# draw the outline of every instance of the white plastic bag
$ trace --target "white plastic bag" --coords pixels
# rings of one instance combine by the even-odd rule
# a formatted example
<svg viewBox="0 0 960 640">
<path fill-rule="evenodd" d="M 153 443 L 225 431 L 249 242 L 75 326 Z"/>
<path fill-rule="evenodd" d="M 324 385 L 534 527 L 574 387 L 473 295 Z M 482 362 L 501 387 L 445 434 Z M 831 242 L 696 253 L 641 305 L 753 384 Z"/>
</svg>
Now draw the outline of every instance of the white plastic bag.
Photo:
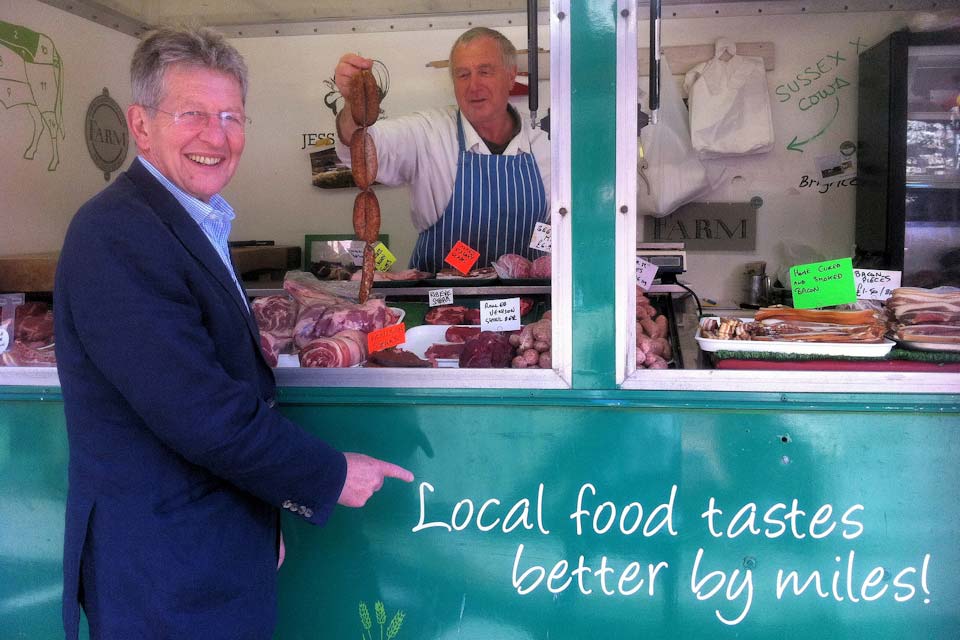
<svg viewBox="0 0 960 640">
<path fill-rule="evenodd" d="M 665 58 L 661 58 L 661 78 L 660 105 L 657 124 L 650 124 L 642 128 L 640 133 L 642 157 L 638 159 L 639 180 L 637 184 L 639 212 L 657 217 L 667 216 L 682 205 L 706 193 L 716 181 L 712 181 L 691 144 L 687 111 Z"/>
<path fill-rule="evenodd" d="M 701 158 L 712 158 L 762 153 L 771 150 L 774 144 L 774 130 L 763 58 L 736 55 L 736 44 L 722 37 L 716 44 L 714 58 L 691 69 L 685 76 L 684 87 L 689 98 L 691 141 Z"/>
</svg>

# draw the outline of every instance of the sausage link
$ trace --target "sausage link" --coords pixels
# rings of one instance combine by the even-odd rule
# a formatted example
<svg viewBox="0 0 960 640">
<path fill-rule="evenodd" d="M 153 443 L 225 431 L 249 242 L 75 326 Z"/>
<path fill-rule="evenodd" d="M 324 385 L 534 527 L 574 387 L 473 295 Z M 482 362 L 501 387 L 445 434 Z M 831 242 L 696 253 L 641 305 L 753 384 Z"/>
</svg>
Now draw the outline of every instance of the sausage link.
<svg viewBox="0 0 960 640">
<path fill-rule="evenodd" d="M 374 279 L 375 265 L 375 257 L 372 244 L 367 242 L 364 248 L 362 274 L 359 292 L 359 302 L 362 304 L 366 302 L 369 297 L 372 287 Z"/>
<path fill-rule="evenodd" d="M 350 87 L 350 108 L 353 119 L 358 126 L 365 127 L 374 124 L 379 116 L 380 106 L 380 94 L 375 78 L 369 70 L 362 70 L 353 76 Z"/>
<path fill-rule="evenodd" d="M 367 133 L 365 128 L 359 128 L 353 134 L 350 146 L 352 174 L 355 183 L 362 190 L 368 189 L 376 180 L 378 168 L 378 159 L 375 145 L 371 136 Z"/>
<path fill-rule="evenodd" d="M 353 214 L 353 226 L 358 239 L 368 243 L 375 243 L 378 239 L 380 227 L 380 207 L 375 193 L 371 190 L 360 191 L 355 200 Z"/>
</svg>

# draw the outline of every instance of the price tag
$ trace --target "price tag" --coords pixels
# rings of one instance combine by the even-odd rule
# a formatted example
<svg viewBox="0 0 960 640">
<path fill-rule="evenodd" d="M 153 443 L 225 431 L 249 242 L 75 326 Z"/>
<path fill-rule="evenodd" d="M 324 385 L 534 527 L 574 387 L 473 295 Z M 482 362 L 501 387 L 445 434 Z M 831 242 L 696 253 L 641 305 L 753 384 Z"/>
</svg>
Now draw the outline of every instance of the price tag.
<svg viewBox="0 0 960 640">
<path fill-rule="evenodd" d="M 399 345 L 405 342 L 405 323 L 400 323 L 370 332 L 367 337 L 368 345 L 368 352 L 371 353 Z"/>
<path fill-rule="evenodd" d="M 375 267 L 377 271 L 385 272 L 396 262 L 396 258 L 381 241 L 374 245 Z"/>
<path fill-rule="evenodd" d="M 452 248 L 444 260 L 461 273 L 465 275 L 469 273 L 471 269 L 479 257 L 480 253 L 459 240 Z"/>
<path fill-rule="evenodd" d="M 515 298 L 481 301 L 480 312 L 481 319 L 480 321 L 481 331 L 507 331 L 521 329 L 520 297 Z"/>
<path fill-rule="evenodd" d="M 433 289 L 428 291 L 429 306 L 432 307 L 453 304 L 453 288 L 447 288 L 445 289 Z"/>
<path fill-rule="evenodd" d="M 856 284 L 857 299 L 886 300 L 892 295 L 892 290 L 900 287 L 902 272 L 898 271 L 885 270 L 854 269 L 854 276 Z"/>
<path fill-rule="evenodd" d="M 852 265 L 852 257 L 794 266 L 790 270 L 790 277 L 794 307 L 798 309 L 806 309 L 852 303 L 857 299 L 856 288 Z"/>
<path fill-rule="evenodd" d="M 551 229 L 551 225 L 541 222 L 537 222 L 534 230 L 529 247 L 541 251 L 548 253 L 552 252 Z"/>
<path fill-rule="evenodd" d="M 649 290 L 655 278 L 659 267 L 654 264 L 649 262 L 638 256 L 636 259 L 636 263 L 637 285 L 645 290 Z"/>
<path fill-rule="evenodd" d="M 351 256 L 352 259 L 355 266 L 362 266 L 365 243 L 361 241 L 350 241 L 347 247 L 347 250 Z"/>
</svg>

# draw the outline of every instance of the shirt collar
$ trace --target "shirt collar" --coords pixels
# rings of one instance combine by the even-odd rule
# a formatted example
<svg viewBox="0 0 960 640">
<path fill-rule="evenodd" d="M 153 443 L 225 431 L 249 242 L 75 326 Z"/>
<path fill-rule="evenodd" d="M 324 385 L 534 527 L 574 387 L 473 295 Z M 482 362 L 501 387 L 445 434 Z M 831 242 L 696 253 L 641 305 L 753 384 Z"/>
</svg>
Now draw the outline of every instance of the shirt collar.
<svg viewBox="0 0 960 640">
<path fill-rule="evenodd" d="M 142 156 L 137 157 L 145 167 L 178 201 L 193 217 L 209 218 L 230 221 L 236 217 L 232 208 L 220 194 L 214 194 L 207 203 L 184 191 L 166 177 L 154 166 Z"/>
<path fill-rule="evenodd" d="M 530 144 L 527 123 L 512 104 L 508 104 L 508 109 L 517 117 L 520 124 L 520 131 L 510 142 L 504 150 L 502 155 L 515 155 L 520 152 L 529 152 L 530 148 Z M 477 153 L 488 153 L 489 151 L 485 143 L 465 116 L 462 117 L 464 132 L 464 140 L 465 150 Z"/>
</svg>

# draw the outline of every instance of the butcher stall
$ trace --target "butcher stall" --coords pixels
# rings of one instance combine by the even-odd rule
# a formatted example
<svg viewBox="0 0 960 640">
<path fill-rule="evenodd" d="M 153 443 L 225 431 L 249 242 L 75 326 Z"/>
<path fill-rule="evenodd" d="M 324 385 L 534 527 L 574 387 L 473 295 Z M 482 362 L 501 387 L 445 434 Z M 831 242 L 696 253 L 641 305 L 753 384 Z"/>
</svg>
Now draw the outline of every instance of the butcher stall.
<svg viewBox="0 0 960 640">
<path fill-rule="evenodd" d="M 1 223 L 0 376 L 0 637 L 39 639 L 61 637 L 62 543 L 69 451 L 53 346 L 50 271 L 72 213 L 113 177 L 90 156 L 123 137 L 83 117 L 105 91 L 122 107 L 129 98 L 126 63 L 150 25 L 189 17 L 220 28 L 244 56 L 251 72 L 245 155 L 225 195 L 238 211 L 233 236 L 265 357 L 275 370 L 280 412 L 341 450 L 360 451 L 412 469 L 414 483 L 388 482 L 363 509 L 337 509 L 322 529 L 284 509 L 277 638 L 446 639 L 649 638 L 956 638 L 960 632 L 960 507 L 951 488 L 960 484 L 960 314 L 955 264 L 960 247 L 959 16 L 934 1 L 585 2 L 460 2 L 278 3 L 228 13 L 194 4 L 15 0 L 0 10 L 0 96 L 50 72 L 34 89 L 61 102 L 36 120 L 28 104 L 2 104 L 0 130 L 11 143 L 0 156 Z M 500 29 L 522 52 L 512 104 L 550 139 L 549 224 L 531 238 L 534 260 L 503 252 L 488 268 L 473 267 L 451 251 L 448 267 L 431 274 L 405 269 L 415 241 L 406 189 L 375 186 L 382 220 L 376 234 L 353 227 L 358 176 L 332 153 L 339 96 L 330 76 L 345 50 L 372 57 L 383 118 L 451 102 L 448 50 L 457 35 L 475 25 Z M 739 79 L 761 79 L 736 113 L 751 113 L 732 138 L 703 121 L 718 67 L 733 60 Z M 6 34 L 28 34 L 36 47 L 12 45 Z"/>
</svg>

